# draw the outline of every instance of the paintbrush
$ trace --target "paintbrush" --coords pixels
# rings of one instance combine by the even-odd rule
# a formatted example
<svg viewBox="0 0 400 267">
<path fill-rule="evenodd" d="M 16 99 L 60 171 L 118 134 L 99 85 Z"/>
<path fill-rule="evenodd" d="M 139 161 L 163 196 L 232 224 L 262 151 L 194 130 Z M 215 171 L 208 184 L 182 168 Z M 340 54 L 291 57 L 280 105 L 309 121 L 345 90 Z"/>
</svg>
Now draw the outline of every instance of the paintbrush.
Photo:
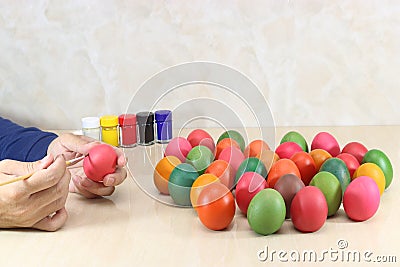
<svg viewBox="0 0 400 267">
<path fill-rule="evenodd" d="M 26 179 L 32 176 L 35 172 L 33 172 L 28 174 L 16 177 L 13 178 L 9 180 L 4 182 L 0 182 L 0 186 L 1 186 L 12 183 L 22 180 Z M 66 165 L 67 167 L 73 165 L 77 163 L 86 157 L 84 155 L 79 157 L 66 161 Z"/>
</svg>

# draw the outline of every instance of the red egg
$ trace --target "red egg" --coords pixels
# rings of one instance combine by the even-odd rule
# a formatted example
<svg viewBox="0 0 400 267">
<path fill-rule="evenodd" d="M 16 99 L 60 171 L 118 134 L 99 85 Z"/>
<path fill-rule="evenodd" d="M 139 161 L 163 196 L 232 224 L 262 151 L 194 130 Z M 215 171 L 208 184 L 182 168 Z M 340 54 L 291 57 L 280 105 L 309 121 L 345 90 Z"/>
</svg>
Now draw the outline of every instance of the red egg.
<svg viewBox="0 0 400 267">
<path fill-rule="evenodd" d="M 306 186 L 298 191 L 292 201 L 290 210 L 292 222 L 295 228 L 302 232 L 314 232 L 319 230 L 324 224 L 326 220 L 328 213 L 328 208 L 325 196 L 324 195 L 319 188 L 312 186 Z"/>
<path fill-rule="evenodd" d="M 236 176 L 236 173 L 241 163 L 242 163 L 245 158 L 244 154 L 243 153 L 239 148 L 233 147 L 227 147 L 220 153 L 218 158 L 219 160 L 223 160 L 229 163 L 232 167 Z"/>
<path fill-rule="evenodd" d="M 223 160 L 216 160 L 210 164 L 207 168 L 205 172 L 206 173 L 208 173 L 213 174 L 219 178 L 222 184 L 223 184 L 230 189 L 232 189 L 234 184 L 235 178 L 235 173 L 231 165 L 227 162 Z"/>
<path fill-rule="evenodd" d="M 340 152 L 340 148 L 339 144 L 335 138 L 329 133 L 325 132 L 319 132 L 314 138 L 311 145 L 311 150 L 317 149 L 321 149 L 326 150 L 331 156 L 336 157 Z"/>
<path fill-rule="evenodd" d="M 360 165 L 362 161 L 364 156 L 368 151 L 368 149 L 362 144 L 358 142 L 351 142 L 344 146 L 342 153 L 347 153 L 352 155 L 356 158 Z"/>
<path fill-rule="evenodd" d="M 258 192 L 267 187 L 266 179 L 259 174 L 254 172 L 245 172 L 239 179 L 237 184 L 235 193 L 236 197 L 236 201 L 238 206 L 242 213 L 246 215 L 249 204 L 252 199 Z"/>
<path fill-rule="evenodd" d="M 200 145 L 208 147 L 214 154 L 215 147 L 215 143 L 213 139 L 209 133 L 201 129 L 195 129 L 188 135 L 187 139 L 193 148 L 194 147 Z"/>
<path fill-rule="evenodd" d="M 343 203 L 344 209 L 346 213 L 349 218 L 355 221 L 364 221 L 369 219 L 375 214 L 378 209 L 380 201 L 380 192 L 378 187 L 375 181 L 371 178 L 367 176 L 361 176 L 351 182 L 344 193 L 343 198 Z"/>
<path fill-rule="evenodd" d="M 165 150 L 165 156 L 174 156 L 178 158 L 181 162 L 185 162 L 186 158 L 187 155 L 192 148 L 192 147 L 188 140 L 183 137 L 174 137 L 168 144 Z"/>
<path fill-rule="evenodd" d="M 312 157 L 309 153 L 302 151 L 295 153 L 291 158 L 291 160 L 295 163 L 299 170 L 301 175 L 301 179 L 306 187 L 310 182 L 316 173 L 318 172 L 316 166 Z"/>
<path fill-rule="evenodd" d="M 275 151 L 279 157 L 281 159 L 285 159 L 283 158 L 289 159 L 296 153 L 304 150 L 296 143 L 294 142 L 284 142 L 277 147 Z"/>
<path fill-rule="evenodd" d="M 350 177 L 353 177 L 353 175 L 356 170 L 360 165 L 360 164 L 356 158 L 351 154 L 347 153 L 341 153 L 336 157 L 344 161 L 349 171 L 350 175 Z"/>
<path fill-rule="evenodd" d="M 106 175 L 116 172 L 115 171 L 118 157 L 115 151 L 111 146 L 104 144 L 99 144 L 91 149 L 88 154 L 83 161 L 83 169 L 87 177 L 92 180 L 97 182 L 101 182 Z"/>
</svg>

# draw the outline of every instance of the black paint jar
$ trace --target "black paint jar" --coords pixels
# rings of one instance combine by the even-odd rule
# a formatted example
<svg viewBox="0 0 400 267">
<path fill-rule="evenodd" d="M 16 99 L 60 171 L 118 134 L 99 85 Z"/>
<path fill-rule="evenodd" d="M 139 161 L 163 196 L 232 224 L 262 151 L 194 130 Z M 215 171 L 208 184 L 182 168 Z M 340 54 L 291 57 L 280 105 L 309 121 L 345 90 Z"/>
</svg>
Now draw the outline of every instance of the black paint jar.
<svg viewBox="0 0 400 267">
<path fill-rule="evenodd" d="M 152 112 L 140 112 L 136 114 L 137 123 L 138 135 L 138 144 L 144 146 L 154 144 L 154 113 Z"/>
</svg>

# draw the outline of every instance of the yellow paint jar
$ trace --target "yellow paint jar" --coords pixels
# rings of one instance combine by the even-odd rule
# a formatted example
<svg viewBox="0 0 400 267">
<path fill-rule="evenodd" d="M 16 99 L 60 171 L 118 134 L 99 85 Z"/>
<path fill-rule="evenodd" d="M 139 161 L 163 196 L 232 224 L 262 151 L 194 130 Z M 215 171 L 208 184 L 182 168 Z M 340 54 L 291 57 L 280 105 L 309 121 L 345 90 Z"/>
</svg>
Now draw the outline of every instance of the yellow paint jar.
<svg viewBox="0 0 400 267">
<path fill-rule="evenodd" d="M 102 141 L 113 146 L 118 146 L 119 142 L 117 141 L 119 140 L 118 135 L 118 116 L 108 115 L 100 117 L 100 124 L 102 128 Z"/>
</svg>

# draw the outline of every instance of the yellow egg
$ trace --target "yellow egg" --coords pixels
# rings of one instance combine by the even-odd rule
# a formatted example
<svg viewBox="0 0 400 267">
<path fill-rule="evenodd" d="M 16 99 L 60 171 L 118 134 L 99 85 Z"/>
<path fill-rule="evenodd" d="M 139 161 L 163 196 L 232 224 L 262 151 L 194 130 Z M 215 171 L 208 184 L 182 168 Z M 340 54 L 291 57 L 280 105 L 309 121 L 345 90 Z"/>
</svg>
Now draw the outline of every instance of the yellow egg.
<svg viewBox="0 0 400 267">
<path fill-rule="evenodd" d="M 194 182 L 191 189 L 190 194 L 190 199 L 193 207 L 196 208 L 197 206 L 197 201 L 200 194 L 202 190 L 211 184 L 215 183 L 216 182 L 220 182 L 219 178 L 213 174 L 211 174 L 207 173 L 207 174 L 200 175 Z"/>
<path fill-rule="evenodd" d="M 356 170 L 353 176 L 353 180 L 359 177 L 363 176 L 367 176 L 371 178 L 375 181 L 378 186 L 380 193 L 381 196 L 383 192 L 384 191 L 386 182 L 384 174 L 381 168 L 377 165 L 373 163 L 365 163 L 356 169 Z"/>
<path fill-rule="evenodd" d="M 174 156 L 166 156 L 158 162 L 154 170 L 153 176 L 153 180 L 156 187 L 160 193 L 164 194 L 169 195 L 168 184 L 168 180 L 169 182 L 170 175 L 174 168 L 182 162 L 176 157 Z"/>
</svg>

